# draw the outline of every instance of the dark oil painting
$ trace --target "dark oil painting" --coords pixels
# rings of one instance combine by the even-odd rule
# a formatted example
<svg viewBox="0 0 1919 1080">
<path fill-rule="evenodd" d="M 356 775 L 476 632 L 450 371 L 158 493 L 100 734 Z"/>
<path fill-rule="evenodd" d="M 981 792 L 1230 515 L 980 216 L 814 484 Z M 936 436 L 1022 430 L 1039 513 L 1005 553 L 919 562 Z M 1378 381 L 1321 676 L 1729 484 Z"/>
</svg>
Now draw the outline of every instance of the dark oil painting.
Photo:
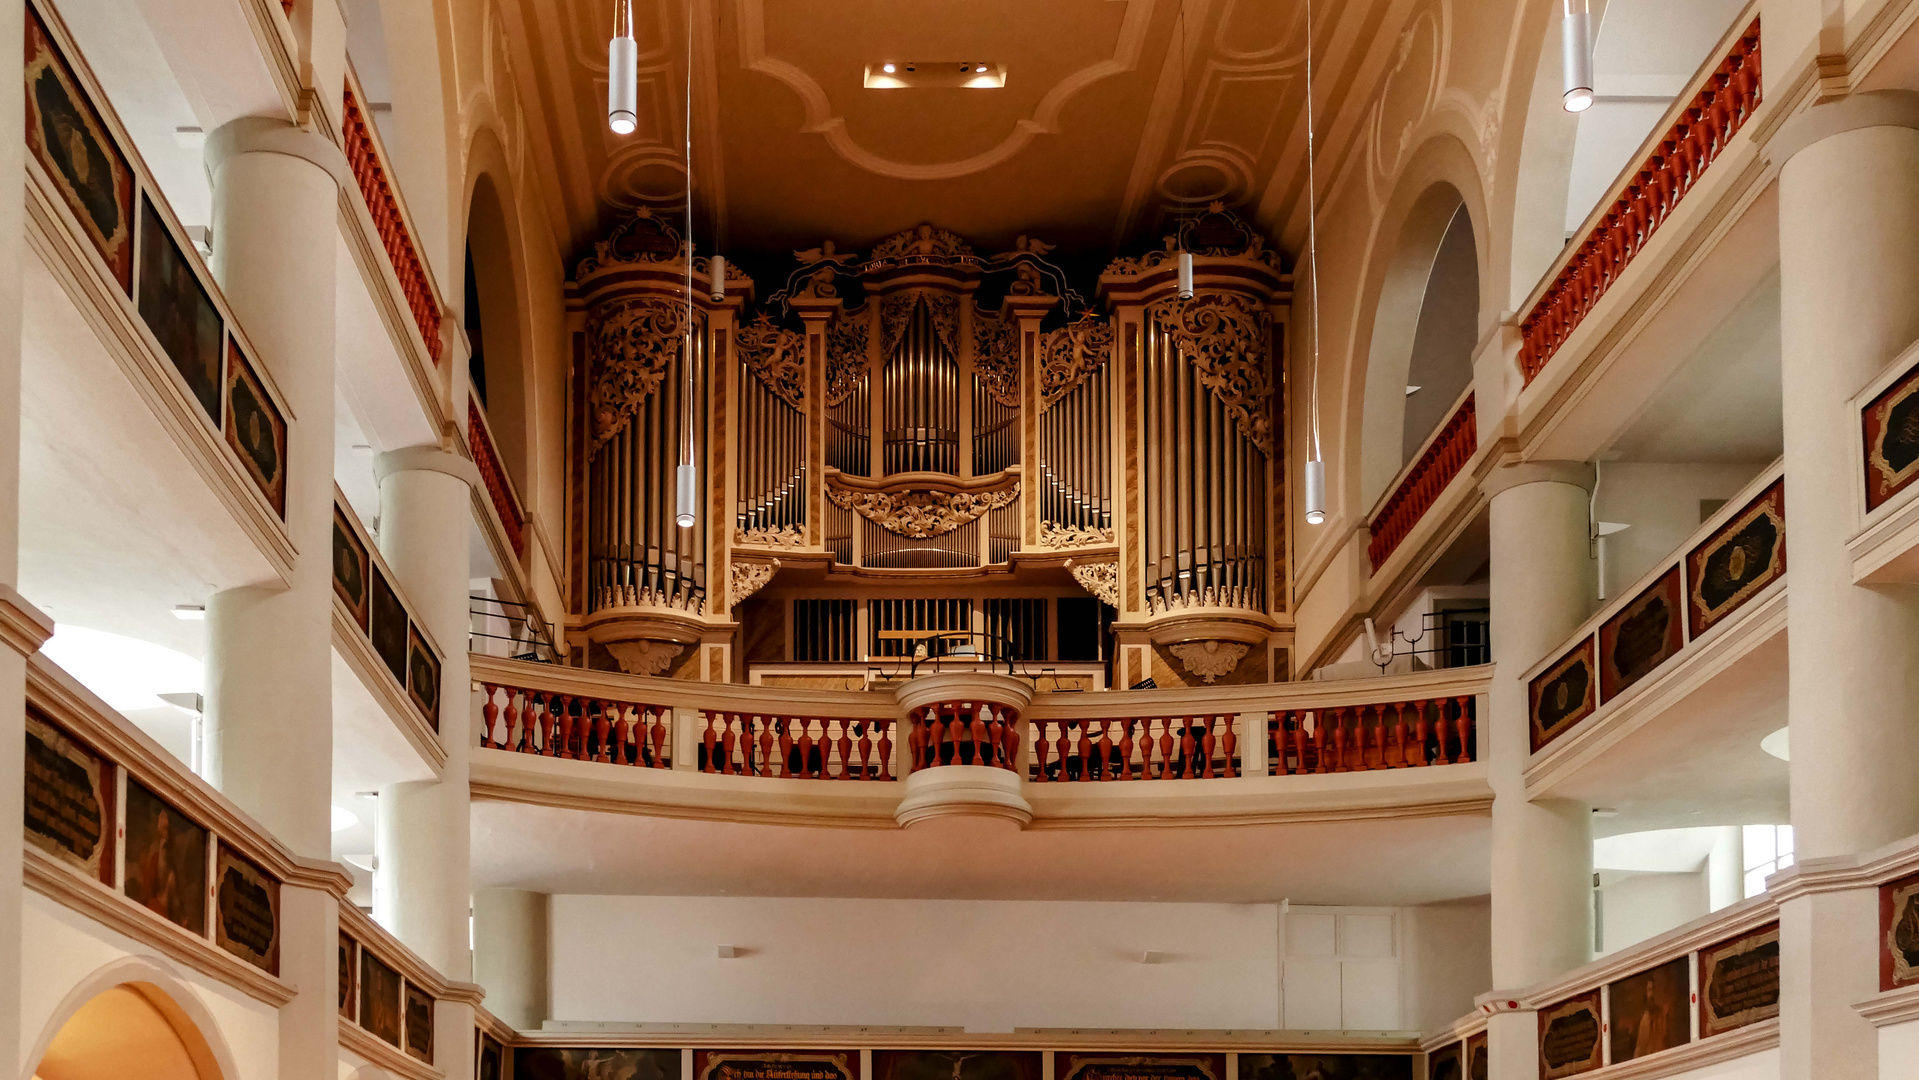
<svg viewBox="0 0 1919 1080">
<path fill-rule="evenodd" d="M 479 1045 L 476 1064 L 476 1080 L 503 1080 L 504 1072 L 504 1047 L 496 1040 L 482 1033 L 479 1037 Z"/>
<path fill-rule="evenodd" d="M 874 1080 L 1040 1080 L 1043 1071 L 1042 1054 L 1037 1051 L 912 1050 L 875 1050 L 872 1055 Z"/>
<path fill-rule="evenodd" d="M 279 965 L 279 882 L 222 842 L 218 848 L 216 863 L 216 899 L 215 940 L 222 948 L 270 973 L 277 974 Z"/>
<path fill-rule="evenodd" d="M 409 628 L 409 655 L 406 685 L 409 698 L 425 719 L 437 730 L 439 725 L 439 710 L 441 662 L 416 625 Z"/>
<path fill-rule="evenodd" d="M 125 829 L 126 855 L 124 890 L 126 897 L 199 936 L 206 933 L 208 832 L 136 781 L 128 780 Z"/>
<path fill-rule="evenodd" d="M 363 1029 L 396 1047 L 402 1046 L 402 980 L 398 972 L 365 949 L 361 947 L 359 1024 Z"/>
<path fill-rule="evenodd" d="M 141 201 L 139 272 L 137 287 L 138 312 L 160 346 L 182 376 L 192 394 L 215 425 L 221 423 L 222 369 L 222 319 L 188 258 L 184 255 L 149 198 Z"/>
<path fill-rule="evenodd" d="M 1612 1060 L 1615 1064 L 1640 1058 L 1685 1044 L 1690 1040 L 1690 965 L 1688 956 L 1683 955 L 1668 962 L 1608 984 L 1610 1015 Z"/>
<path fill-rule="evenodd" d="M 1863 439 L 1867 461 L 1865 481 L 1865 504 L 1868 511 L 1875 509 L 1919 478 L 1919 371 L 1912 371 L 1882 392 L 1862 411 Z"/>
<path fill-rule="evenodd" d="M 518 1047 L 513 1050 L 513 1080 L 679 1080 L 681 1052 L 676 1049 L 642 1049 Z"/>
<path fill-rule="evenodd" d="M 1691 583 L 1688 606 L 1691 637 L 1697 638 L 1786 572 L 1786 545 L 1782 480 L 1775 483 L 1688 554 L 1687 571 Z"/>
<path fill-rule="evenodd" d="M 232 338 L 228 340 L 229 351 L 226 438 L 250 476 L 279 516 L 285 517 L 287 428 L 282 414 L 264 388 L 250 360 Z"/>
<path fill-rule="evenodd" d="M 1539 1080 L 1554 1080 L 1600 1068 L 1603 1062 L 1600 991 L 1596 989 L 1538 1012 L 1540 1063 Z"/>
<path fill-rule="evenodd" d="M 1428 1056 L 1427 1065 L 1427 1080 L 1463 1080 L 1463 1044 L 1455 1043 L 1435 1051 Z"/>
<path fill-rule="evenodd" d="M 25 718 L 24 811 L 25 841 L 96 879 L 111 885 L 114 866 L 111 856 L 114 818 L 112 810 L 113 788 L 111 765 L 29 708 Z"/>
<path fill-rule="evenodd" d="M 1881 970 L 1881 990 L 1890 990 L 1919 983 L 1919 872 L 1880 886 Z"/>
<path fill-rule="evenodd" d="M 1221 1054 L 1088 1054 L 1055 1053 L 1054 1080 L 1225 1080 L 1225 1056 Z"/>
<path fill-rule="evenodd" d="M 1779 1015 L 1780 976 L 1779 927 L 1776 921 L 1699 952 L 1699 1030 L 1701 1039 Z"/>
<path fill-rule="evenodd" d="M 132 172 L 42 21 L 29 6 L 26 13 L 25 56 L 26 141 L 29 149 L 45 170 L 123 291 L 131 293 L 133 264 L 132 211 L 134 186 Z"/>
<path fill-rule="evenodd" d="M 1489 1080 L 1489 1041 L 1487 1033 L 1483 1031 L 1468 1038 L 1465 1045 L 1466 1074 L 1469 1080 Z"/>
<path fill-rule="evenodd" d="M 433 1060 L 434 1015 L 434 998 L 427 992 L 409 982 L 405 984 L 405 1050 L 412 1057 L 430 1064 Z"/>
<path fill-rule="evenodd" d="M 1607 702 L 1653 671 L 1682 648 L 1681 589 L 1679 568 L 1675 565 L 1601 626 L 1599 634 L 1601 696 Z"/>
<path fill-rule="evenodd" d="M 1239 1057 L 1239 1080 L 1412 1080 L 1414 1059 L 1412 1055 L 1348 1054 L 1292 1054 L 1242 1053 Z"/>
<path fill-rule="evenodd" d="M 755 1050 L 697 1050 L 694 1054 L 694 1080 L 861 1080 L 858 1050 L 775 1051 Z"/>
<path fill-rule="evenodd" d="M 338 976 L 337 990 L 339 999 L 339 1012 L 341 1017 L 350 1021 L 355 1020 L 355 1006 L 357 1002 L 357 942 L 344 932 L 339 935 Z"/>
<path fill-rule="evenodd" d="M 1531 747 L 1535 752 L 1593 712 L 1596 705 L 1592 639 L 1587 639 L 1550 668 L 1533 679 L 1529 685 L 1529 698 Z"/>
<path fill-rule="evenodd" d="M 370 613 L 369 569 L 370 565 L 368 550 L 342 508 L 336 505 L 333 518 L 333 547 L 332 580 L 334 591 L 348 609 L 354 621 L 364 633 L 368 628 Z"/>
<path fill-rule="evenodd" d="M 403 687 L 406 683 L 409 634 L 409 619 L 403 603 L 377 567 L 370 573 L 371 615 L 369 635 L 373 647 L 395 678 Z"/>
</svg>

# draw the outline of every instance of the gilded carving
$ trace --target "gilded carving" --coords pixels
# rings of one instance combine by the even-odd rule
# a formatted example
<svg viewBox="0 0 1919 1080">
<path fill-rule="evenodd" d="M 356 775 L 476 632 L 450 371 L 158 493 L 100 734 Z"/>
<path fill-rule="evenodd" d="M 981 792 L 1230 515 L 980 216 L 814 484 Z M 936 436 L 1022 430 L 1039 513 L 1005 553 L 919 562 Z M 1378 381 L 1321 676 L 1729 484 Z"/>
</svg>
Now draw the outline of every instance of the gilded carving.
<svg viewBox="0 0 1919 1080">
<path fill-rule="evenodd" d="M 1043 519 L 1039 524 L 1038 543 L 1040 548 L 1059 549 L 1102 545 L 1115 543 L 1115 531 L 1111 528 L 1103 528 L 1062 524 Z"/>
<path fill-rule="evenodd" d="M 1235 670 L 1250 648 L 1247 643 L 1220 641 L 1193 641 L 1169 645 L 1169 650 L 1192 675 L 1200 677 L 1208 685 Z"/>
<path fill-rule="evenodd" d="M 1105 363 L 1112 354 L 1114 338 L 1113 325 L 1109 320 L 1089 316 L 1042 336 L 1039 343 L 1039 377 L 1042 410 L 1049 407 L 1070 391 L 1087 375 Z"/>
<path fill-rule="evenodd" d="M 623 671 L 629 674 L 647 676 L 657 676 L 664 673 L 685 648 L 683 644 L 642 639 L 638 640 L 607 643 L 607 648 Z"/>
<path fill-rule="evenodd" d="M 1019 485 L 1015 483 L 1006 487 L 980 492 L 907 491 L 895 493 L 858 491 L 831 486 L 826 488 L 826 495 L 836 506 L 852 510 L 890 532 L 909 538 L 922 539 L 946 534 L 978 518 L 990 510 L 1009 505 L 1019 496 Z"/>
<path fill-rule="evenodd" d="M 599 314 L 589 328 L 589 346 L 595 378 L 589 394 L 589 406 L 593 419 L 593 449 L 619 433 L 641 406 L 661 384 L 672 361 L 682 349 L 689 327 L 685 306 L 665 299 L 643 299 L 623 303 Z"/>
<path fill-rule="evenodd" d="M 1168 599 L 1156 593 L 1148 593 L 1148 608 L 1150 614 L 1163 614 L 1171 611 L 1219 607 L 1257 609 L 1257 595 L 1251 586 L 1209 586 L 1176 594 Z"/>
<path fill-rule="evenodd" d="M 1271 403 L 1274 392 L 1268 353 L 1268 313 L 1259 302 L 1233 294 L 1207 293 L 1186 301 L 1168 301 L 1154 306 L 1156 326 L 1169 336 L 1180 355 L 1195 364 L 1200 382 L 1215 393 L 1244 435 L 1268 456 L 1273 452 Z"/>
<path fill-rule="evenodd" d="M 746 561 L 732 563 L 729 585 L 729 607 L 734 607 L 757 591 L 770 581 L 780 565 L 776 560 L 769 562 Z"/>
<path fill-rule="evenodd" d="M 1119 570 L 1116 560 L 1090 563 L 1072 563 L 1068 569 L 1078 584 L 1105 604 L 1117 610 L 1119 606 Z"/>
<path fill-rule="evenodd" d="M 805 408 L 805 340 L 803 335 L 775 324 L 763 311 L 757 319 L 739 328 L 736 337 L 740 359 L 747 369 L 784 401 L 798 409 Z"/>
<path fill-rule="evenodd" d="M 868 357 L 869 325 L 864 318 L 842 317 L 832 322 L 826 330 L 826 404 L 829 408 L 839 405 L 857 389 L 859 382 L 869 371 Z"/>
<path fill-rule="evenodd" d="M 1163 250 L 1150 251 L 1136 257 L 1117 257 L 1104 268 L 1102 276 L 1137 277 L 1156 271 L 1172 263 L 1182 250 L 1198 256 L 1247 259 L 1283 273 L 1282 259 L 1279 251 L 1266 247 L 1265 239 L 1217 200 L 1198 217 L 1183 221 L 1174 233 L 1166 236 Z"/>
<path fill-rule="evenodd" d="M 748 529 L 736 528 L 733 542 L 737 545 L 746 545 L 799 548 L 806 546 L 803 531 L 796 524 L 783 526 L 758 526 Z"/>
<path fill-rule="evenodd" d="M 874 249 L 870 259 L 875 262 L 891 259 L 961 259 L 974 255 L 971 247 L 955 233 L 923 222 L 915 228 L 902 231 L 882 241 Z"/>
<path fill-rule="evenodd" d="M 927 289 L 916 289 L 887 295 L 881 305 L 882 338 L 883 352 L 890 356 L 897 346 L 918 302 L 926 303 L 939 343 L 951 354 L 957 356 L 958 297 L 950 292 Z"/>
<path fill-rule="evenodd" d="M 1016 408 L 1019 403 L 1019 350 L 1017 321 L 1004 309 L 992 315 L 976 309 L 973 325 L 976 375 L 991 397 L 1002 405 Z"/>
<path fill-rule="evenodd" d="M 690 245 L 665 218 L 657 216 L 648 207 L 641 207 L 634 214 L 618 224 L 603 238 L 595 242 L 593 254 L 583 259 L 576 269 L 576 277 L 582 277 L 608 266 L 639 263 L 668 264 L 683 261 L 689 254 Z M 743 274 L 736 278 L 729 273 L 729 281 L 737 280 L 744 284 L 748 281 Z"/>
</svg>

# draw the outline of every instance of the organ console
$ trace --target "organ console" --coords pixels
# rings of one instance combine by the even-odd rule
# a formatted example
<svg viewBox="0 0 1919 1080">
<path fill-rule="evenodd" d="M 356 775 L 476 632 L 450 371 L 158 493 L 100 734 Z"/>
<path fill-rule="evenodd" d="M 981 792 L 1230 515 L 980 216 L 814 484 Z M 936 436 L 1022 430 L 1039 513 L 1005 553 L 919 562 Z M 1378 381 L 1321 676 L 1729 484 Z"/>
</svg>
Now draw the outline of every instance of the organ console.
<svg viewBox="0 0 1919 1080">
<path fill-rule="evenodd" d="M 762 300 L 737 264 L 699 256 L 666 220 L 642 211 L 616 227 L 579 266 L 569 547 L 580 663 L 679 678 L 860 686 L 883 674 L 878 661 L 932 645 L 949 659 L 1049 675 L 1059 686 L 1189 685 L 1286 679 L 1291 620 L 1285 504 L 1284 347 L 1291 283 L 1278 255 L 1245 223 L 1219 207 L 1182 221 L 1161 249 L 1112 261 L 1084 295 L 1041 242 L 1022 237 L 1011 251 L 982 256 L 961 236 L 927 223 L 882 240 L 864 255 L 826 244 L 798 253 L 786 281 Z M 687 366 L 691 365 L 695 450 L 705 491 L 692 529 L 674 525 L 674 480 Z M 1179 254 L 1193 255 L 1195 294 L 1178 298 Z M 729 277 L 721 289 L 706 279 L 716 264 Z"/>
</svg>

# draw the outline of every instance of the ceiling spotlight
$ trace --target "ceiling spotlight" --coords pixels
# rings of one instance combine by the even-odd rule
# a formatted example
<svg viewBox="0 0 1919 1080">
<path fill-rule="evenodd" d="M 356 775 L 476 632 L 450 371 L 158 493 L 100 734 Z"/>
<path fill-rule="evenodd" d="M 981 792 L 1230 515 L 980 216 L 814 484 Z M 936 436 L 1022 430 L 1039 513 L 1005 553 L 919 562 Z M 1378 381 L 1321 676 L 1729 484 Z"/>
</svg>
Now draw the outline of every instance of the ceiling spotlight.
<svg viewBox="0 0 1919 1080">
<path fill-rule="evenodd" d="M 618 135 L 631 134 L 637 127 L 637 46 L 633 33 L 633 24 L 630 0 L 615 0 L 614 34 L 609 46 L 608 121 L 610 129 Z"/>
<path fill-rule="evenodd" d="M 988 67 L 984 64 L 979 64 L 974 69 L 976 73 L 985 73 Z"/>
<path fill-rule="evenodd" d="M 1563 108 L 1572 113 L 1583 112 L 1593 104 L 1594 96 L 1589 12 L 1585 0 L 1565 0 L 1565 12 L 1562 27 L 1562 47 L 1564 82 Z"/>
<path fill-rule="evenodd" d="M 888 74 L 892 74 L 896 72 L 896 64 L 889 62 L 882 65 L 882 71 Z"/>
<path fill-rule="evenodd" d="M 206 616 L 206 608 L 202 605 L 193 605 L 183 604 L 173 606 L 172 612 L 175 618 L 185 621 L 203 621 Z"/>
</svg>

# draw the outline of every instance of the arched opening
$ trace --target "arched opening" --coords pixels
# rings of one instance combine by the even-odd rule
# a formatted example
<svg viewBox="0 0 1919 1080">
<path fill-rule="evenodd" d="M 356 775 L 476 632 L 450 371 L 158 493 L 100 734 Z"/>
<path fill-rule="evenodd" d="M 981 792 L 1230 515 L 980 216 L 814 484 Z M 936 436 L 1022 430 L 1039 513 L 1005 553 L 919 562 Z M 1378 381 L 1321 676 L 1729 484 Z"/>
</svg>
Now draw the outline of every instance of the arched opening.
<svg viewBox="0 0 1919 1080">
<path fill-rule="evenodd" d="M 214 1054 L 203 1035 L 168 994 L 146 983 L 123 983 L 100 992 L 69 1016 L 52 1038 L 32 1075 L 37 1080 L 120 1080 L 134 1075 L 147 1080 L 224 1080 Z"/>
<path fill-rule="evenodd" d="M 503 462 L 521 492 L 528 491 L 527 402 L 521 335 L 520 301 L 508 220 L 500 193 L 491 177 L 483 173 L 475 180 L 469 210 L 464 266 L 463 324 L 472 350 L 470 370 L 474 395 L 481 403 Z"/>
<path fill-rule="evenodd" d="M 1448 418 L 1458 397 L 1472 381 L 1472 359 L 1478 336 L 1480 281 L 1477 243 L 1468 210 L 1456 188 L 1444 183 L 1433 185 L 1417 199 L 1406 220 L 1382 283 L 1368 361 L 1361 444 L 1361 505 L 1370 509 L 1438 426 Z"/>
</svg>

